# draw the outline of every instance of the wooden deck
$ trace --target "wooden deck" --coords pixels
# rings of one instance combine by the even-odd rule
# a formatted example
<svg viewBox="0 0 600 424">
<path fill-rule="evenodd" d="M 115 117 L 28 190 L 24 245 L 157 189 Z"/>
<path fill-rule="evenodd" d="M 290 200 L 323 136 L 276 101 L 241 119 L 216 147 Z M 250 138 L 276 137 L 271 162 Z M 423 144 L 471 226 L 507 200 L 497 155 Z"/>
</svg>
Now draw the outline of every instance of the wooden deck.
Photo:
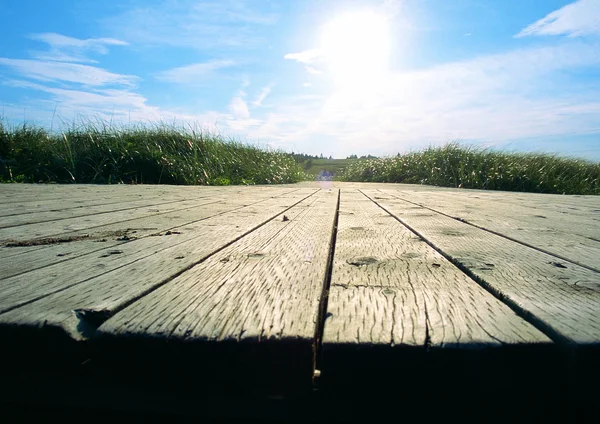
<svg viewBox="0 0 600 424">
<path fill-rule="evenodd" d="M 99 411 L 129 414 L 177 414 L 227 419 L 362 420 L 376 416 L 451 414 L 447 409 L 525 411 L 530 415 L 587 412 L 597 404 L 600 350 L 600 197 L 478 191 L 395 184 L 322 183 L 276 186 L 236 187 L 0 185 L 0 285 L 1 395 L 4 403 L 17 408 L 82 408 L 80 414 Z"/>
</svg>

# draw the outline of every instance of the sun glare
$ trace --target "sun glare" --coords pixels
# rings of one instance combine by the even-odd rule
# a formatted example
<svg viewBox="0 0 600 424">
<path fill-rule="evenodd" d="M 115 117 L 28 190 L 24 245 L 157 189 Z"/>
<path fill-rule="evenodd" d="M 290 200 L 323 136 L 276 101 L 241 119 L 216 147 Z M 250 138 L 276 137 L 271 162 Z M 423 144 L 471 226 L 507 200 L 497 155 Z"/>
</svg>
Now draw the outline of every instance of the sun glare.
<svg viewBox="0 0 600 424">
<path fill-rule="evenodd" d="M 389 65 L 390 47 L 390 34 L 386 17 L 371 11 L 365 11 L 345 14 L 334 19 L 324 26 L 321 38 L 321 48 L 325 56 L 330 74 L 339 86 L 346 86 L 350 85 L 357 89 L 370 86 L 385 74 Z"/>
</svg>

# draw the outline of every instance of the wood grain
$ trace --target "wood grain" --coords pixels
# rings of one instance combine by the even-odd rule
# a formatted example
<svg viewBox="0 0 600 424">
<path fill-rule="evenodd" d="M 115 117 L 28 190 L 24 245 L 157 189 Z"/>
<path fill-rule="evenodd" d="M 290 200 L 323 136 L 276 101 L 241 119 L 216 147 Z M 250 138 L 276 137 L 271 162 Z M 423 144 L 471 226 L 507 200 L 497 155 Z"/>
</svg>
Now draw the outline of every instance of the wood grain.
<svg viewBox="0 0 600 424">
<path fill-rule="evenodd" d="M 274 192 L 259 192 L 251 196 L 243 195 L 232 196 L 227 199 L 213 203 L 195 206 L 181 210 L 98 226 L 90 230 L 74 231 L 62 236 L 68 240 L 72 238 L 76 241 L 29 247 L 13 247 L 0 249 L 0 280 L 62 262 L 68 261 L 81 256 L 122 245 L 126 242 L 170 231 L 177 231 L 178 228 L 190 225 L 210 217 L 218 215 L 260 202 L 273 197 Z M 281 189 L 277 196 L 284 196 L 297 190 L 291 189 Z"/>
<path fill-rule="evenodd" d="M 521 313 L 552 337 L 564 343 L 587 345 L 598 345 L 600 338 L 600 274 L 576 265 L 564 263 L 554 257 L 421 207 L 392 197 L 383 198 L 378 191 L 362 190 L 372 199 L 446 255 L 480 281 L 485 287 Z"/>
<path fill-rule="evenodd" d="M 576 216 L 552 211 L 540 212 L 536 209 L 500 201 L 491 202 L 466 193 L 448 194 L 419 193 L 393 190 L 380 190 L 382 192 L 419 205 L 429 208 L 457 219 L 502 235 L 569 261 L 600 272 L 600 223 L 589 217 Z"/>
<path fill-rule="evenodd" d="M 338 197 L 336 191 L 322 191 L 290 209 L 280 216 L 161 287 L 112 317 L 98 329 L 96 343 L 110 344 L 112 350 L 124 351 L 119 346 L 131 346 L 131 340 L 155 340 L 154 344 L 165 348 L 165 342 L 174 347 L 172 355 L 182 355 L 187 350 L 202 352 L 189 367 L 201 370 L 204 376 L 214 368 L 220 369 L 219 380 L 230 379 L 237 385 L 246 385 L 241 376 L 253 375 L 250 381 L 259 386 L 308 386 L 312 379 L 316 332 L 321 299 L 327 274 L 328 257 Z"/>
<path fill-rule="evenodd" d="M 391 346 L 448 347 L 475 347 L 546 343 L 551 342 L 548 338 L 518 316 L 508 307 L 499 301 L 360 192 L 342 191 L 338 232 L 326 322 L 323 342 L 325 346 L 332 344 L 383 344 Z"/>
<path fill-rule="evenodd" d="M 296 191 L 280 197 L 270 198 L 263 202 L 236 210 L 220 214 L 182 227 L 168 235 L 138 239 L 114 248 L 106 248 L 89 255 L 76 258 L 64 263 L 59 263 L 0 281 L 0 311 L 6 311 L 45 297 L 54 293 L 62 293 L 70 299 L 81 290 L 76 287 L 86 282 L 81 288 L 85 298 L 90 287 L 101 291 L 104 286 L 99 281 L 113 289 L 118 289 L 121 297 L 132 299 L 141 292 L 169 277 L 244 234 L 299 201 L 315 192 L 309 189 Z M 31 308 L 39 314 L 48 313 L 41 304 Z M 75 322 L 75 327 L 69 330 L 74 332 L 79 323 Z M 75 306 L 67 311 L 70 317 L 70 310 L 78 308 Z"/>
</svg>

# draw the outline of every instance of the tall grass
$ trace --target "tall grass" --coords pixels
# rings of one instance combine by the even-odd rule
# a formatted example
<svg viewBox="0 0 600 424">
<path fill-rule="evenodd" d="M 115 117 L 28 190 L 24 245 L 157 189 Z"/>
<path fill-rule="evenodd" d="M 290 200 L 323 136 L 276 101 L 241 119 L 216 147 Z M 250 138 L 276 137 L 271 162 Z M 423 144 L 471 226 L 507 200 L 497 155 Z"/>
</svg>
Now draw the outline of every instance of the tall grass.
<svg viewBox="0 0 600 424">
<path fill-rule="evenodd" d="M 549 154 L 509 153 L 461 146 L 454 143 L 441 147 L 431 147 L 421 151 L 386 158 L 361 160 L 348 165 L 337 179 L 345 181 L 412 183 L 451 187 L 546 193 L 585 194 L 600 194 L 600 163 L 593 163 L 582 159 L 564 158 Z"/>
<path fill-rule="evenodd" d="M 291 156 L 282 152 L 266 150 L 231 140 L 226 140 L 219 136 L 167 125 L 114 127 L 102 122 L 96 123 L 88 122 L 78 128 L 73 127 L 61 132 L 52 132 L 40 127 L 28 125 L 12 127 L 0 121 L 0 180 L 6 182 L 109 183 L 180 184 L 222 185 L 235 184 L 270 184 L 298 182 L 304 178 L 304 172 Z"/>
</svg>

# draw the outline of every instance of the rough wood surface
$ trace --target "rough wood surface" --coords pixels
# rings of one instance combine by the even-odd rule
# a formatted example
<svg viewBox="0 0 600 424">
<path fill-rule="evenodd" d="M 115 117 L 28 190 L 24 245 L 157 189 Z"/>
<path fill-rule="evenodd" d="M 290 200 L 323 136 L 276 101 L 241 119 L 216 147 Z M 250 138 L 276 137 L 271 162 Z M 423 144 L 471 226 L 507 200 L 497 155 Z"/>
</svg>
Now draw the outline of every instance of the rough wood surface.
<svg viewBox="0 0 600 424">
<path fill-rule="evenodd" d="M 378 190 L 362 190 L 372 199 L 416 232 L 460 266 L 480 281 L 488 288 L 542 329 L 557 340 L 573 344 L 596 345 L 600 342 L 600 274 L 573 264 L 566 264 L 552 256 L 519 244 L 499 236 L 405 201 L 390 196 L 384 197 Z"/>
<path fill-rule="evenodd" d="M 361 193 L 357 191 L 342 190 L 337 240 L 323 341 L 325 350 L 331 344 L 379 345 L 421 347 L 475 347 L 546 343 L 551 342 L 548 338 L 518 316 L 507 306 L 494 297 L 396 220 Z"/>
<path fill-rule="evenodd" d="M 532 412 L 571 400 L 567 416 L 581 405 L 596 404 L 592 387 L 600 378 L 595 366 L 600 348 L 600 274 L 540 251 L 542 244 L 566 251 L 572 261 L 574 252 L 591 267 L 596 267 L 594 247 L 586 253 L 568 246 L 578 237 L 595 242 L 600 196 L 556 196 L 522 193 L 502 193 L 389 184 L 307 182 L 289 186 L 221 187 L 0 185 L 0 231 L 17 231 L 27 246 L 0 248 L 0 366 L 2 398 L 32 403 L 31 386 L 42 393 L 61 379 L 97 408 L 143 387 L 140 405 L 171 403 L 166 407 L 176 411 L 183 399 L 203 398 L 213 417 L 222 417 L 218 409 L 234 405 L 252 408 L 256 399 L 298 400 L 302 411 L 327 411 L 331 420 L 386 421 L 398 418 L 397 400 L 429 416 L 432 390 L 443 394 L 436 397 L 436 408 L 445 419 L 448 411 L 465 403 L 487 413 L 502 403 L 513 419 L 523 407 Z M 188 208 L 161 213 L 143 211 L 187 202 Z M 71 241 L 46 245 L 42 233 Z M 520 243 L 507 238 L 517 224 L 523 238 Z M 481 221 L 485 230 L 453 218 Z M 336 216 L 337 188 L 341 189 L 341 210 Z M 318 397 L 316 410 L 301 402 Z M 316 387 L 311 380 L 315 367 L 320 371 Z M 385 420 L 373 416 L 378 410 L 388 413 Z M 475 208 L 456 206 L 455 199 Z M 301 389 L 302 396 L 293 397 L 293 389 Z"/>
<path fill-rule="evenodd" d="M 0 229 L 0 243 L 7 244 L 11 242 L 29 240 L 52 237 L 56 237 L 76 231 L 87 230 L 91 230 L 108 224 L 128 222 L 141 218 L 149 216 L 163 214 L 175 211 L 182 211 L 191 208 L 198 208 L 224 199 L 221 197 L 207 199 L 191 200 L 165 204 L 158 206 L 152 206 L 140 207 L 129 210 L 125 213 L 118 211 L 101 214 L 62 219 L 54 221 L 35 223 Z"/>
<path fill-rule="evenodd" d="M 3 203 L 0 207 L 0 218 L 3 222 L 8 217 L 12 217 L 20 215 L 32 215 L 52 212 L 58 215 L 62 212 L 67 213 L 75 213 L 77 210 L 86 212 L 87 208 L 111 207 L 111 205 L 116 209 L 120 209 L 120 205 L 137 202 L 155 202 L 167 201 L 186 200 L 185 194 L 177 194 L 173 193 L 168 190 L 160 191 L 145 195 L 140 193 L 121 195 L 90 196 L 82 198 L 77 198 L 59 199 L 46 200 L 38 199 L 34 201 L 13 203 Z M 203 191 L 204 192 L 196 194 L 192 197 L 198 197 L 198 194 L 206 196 L 211 194 Z"/>
<path fill-rule="evenodd" d="M 118 250 L 107 249 L 85 256 L 6 279 L 0 281 L 0 311 L 9 311 L 0 316 L 0 325 L 16 325 L 45 326 L 61 328 L 76 339 L 85 338 L 80 320 L 85 314 L 74 314 L 73 310 L 85 310 L 91 313 L 114 310 L 136 299 L 179 273 L 200 262 L 211 254 L 252 230 L 303 199 L 315 193 L 314 189 L 303 189 L 238 210 L 225 213 L 181 228 L 172 234 L 135 240 L 120 246 Z"/>
<path fill-rule="evenodd" d="M 494 201 L 482 200 L 480 196 L 465 192 L 451 193 L 437 193 L 389 190 L 381 190 L 382 192 L 429 208 L 457 219 L 505 236 L 574 263 L 583 265 L 600 273 L 600 221 L 593 220 L 593 215 L 583 216 L 557 212 L 549 210 L 542 212 L 535 208 L 507 203 L 499 199 Z"/>
<path fill-rule="evenodd" d="M 120 222 L 108 224 L 96 227 L 91 230 L 84 230 L 74 231 L 60 237 L 65 242 L 56 242 L 30 247 L 5 247 L 0 249 L 0 280 L 12 276 L 69 260 L 105 249 L 114 248 L 130 241 L 171 231 L 177 231 L 178 228 L 190 225 L 211 217 L 258 203 L 272 197 L 273 192 L 264 192 L 248 196 L 237 193 L 226 200 L 204 205 L 200 207 L 191 207 L 186 209 Z M 299 189 L 281 189 L 277 195 L 282 197 Z"/>
<path fill-rule="evenodd" d="M 171 197 L 134 200 L 125 198 L 118 202 L 106 204 L 80 206 L 76 208 L 69 207 L 65 208 L 58 206 L 53 208 L 49 208 L 45 205 L 39 207 L 35 213 L 28 213 L 14 214 L 10 216 L 5 216 L 0 219 L 0 228 L 5 228 L 23 225 L 47 222 L 87 216 L 91 216 L 109 213 L 122 212 L 132 210 L 139 208 L 149 208 L 158 209 L 166 205 L 171 205 L 191 200 L 195 201 L 211 199 L 218 196 L 212 196 L 203 195 L 196 196 L 192 199 L 175 199 Z M 63 201 L 63 205 L 67 202 Z"/>
<path fill-rule="evenodd" d="M 97 334 L 101 342 L 110 344 L 117 350 L 120 341 L 126 344 L 130 338 L 152 338 L 159 344 L 180 342 L 211 351 L 197 366 L 227 368 L 244 374 L 257 372 L 259 379 L 281 378 L 280 374 L 303 380 L 305 385 L 311 381 L 315 349 L 314 338 L 318 324 L 319 308 L 327 273 L 328 259 L 338 196 L 335 191 L 322 191 L 300 203 L 258 229 L 112 317 L 99 328 Z M 235 353 L 235 357 L 244 358 L 242 367 L 235 363 L 224 362 L 218 357 L 223 352 L 218 348 L 222 343 Z"/>
</svg>

